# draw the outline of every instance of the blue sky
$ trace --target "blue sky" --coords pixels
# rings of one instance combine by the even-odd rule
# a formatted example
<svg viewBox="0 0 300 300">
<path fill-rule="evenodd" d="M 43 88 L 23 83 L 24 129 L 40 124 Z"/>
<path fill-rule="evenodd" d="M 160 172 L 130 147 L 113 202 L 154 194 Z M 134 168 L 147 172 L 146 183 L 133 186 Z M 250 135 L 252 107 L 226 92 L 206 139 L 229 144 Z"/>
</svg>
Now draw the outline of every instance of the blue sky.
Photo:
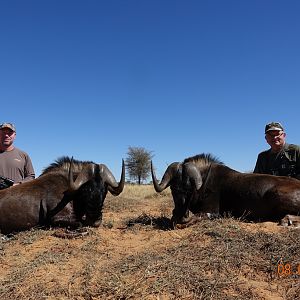
<svg viewBox="0 0 300 300">
<path fill-rule="evenodd" d="M 174 1 L 112 0 L 108 1 L 46 0 L 42 1 L 0 0 L 0 122 L 7 121 L 15 123 L 17 130 L 16 146 L 28 152 L 32 159 L 37 174 L 61 155 L 68 155 L 81 160 L 91 160 L 108 165 L 118 180 L 121 169 L 121 159 L 125 158 L 129 146 L 146 148 L 154 154 L 153 161 L 160 179 L 168 164 L 202 152 L 214 154 L 232 168 L 241 171 L 253 170 L 258 153 L 268 147 L 264 139 L 264 125 L 271 121 L 280 121 L 286 129 L 288 142 L 299 144 L 300 72 L 300 1 L 256 0 L 243 1 L 239 0 Z"/>
</svg>

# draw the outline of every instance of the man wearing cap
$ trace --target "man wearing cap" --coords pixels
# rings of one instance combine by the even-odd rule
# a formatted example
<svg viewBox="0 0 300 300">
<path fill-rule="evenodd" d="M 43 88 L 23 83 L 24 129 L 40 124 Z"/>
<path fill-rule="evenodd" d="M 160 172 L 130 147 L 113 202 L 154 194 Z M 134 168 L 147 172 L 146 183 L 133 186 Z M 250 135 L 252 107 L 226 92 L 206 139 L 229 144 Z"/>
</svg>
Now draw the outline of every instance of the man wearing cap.
<svg viewBox="0 0 300 300">
<path fill-rule="evenodd" d="M 271 149 L 261 152 L 258 156 L 255 168 L 254 173 L 268 174 L 280 176 L 286 176 L 295 178 L 300 179 L 300 148 L 298 145 L 290 144 L 286 143 L 285 138 L 286 138 L 286 134 L 282 125 L 278 122 L 271 122 L 265 126 L 265 138 Z"/>
<path fill-rule="evenodd" d="M 13 123 L 2 123 L 0 126 L 0 176 L 5 178 L 9 179 L 13 181 L 15 185 L 31 180 L 35 178 L 35 174 L 31 160 L 27 153 L 17 148 L 13 145 L 16 135 L 16 129 Z"/>
</svg>

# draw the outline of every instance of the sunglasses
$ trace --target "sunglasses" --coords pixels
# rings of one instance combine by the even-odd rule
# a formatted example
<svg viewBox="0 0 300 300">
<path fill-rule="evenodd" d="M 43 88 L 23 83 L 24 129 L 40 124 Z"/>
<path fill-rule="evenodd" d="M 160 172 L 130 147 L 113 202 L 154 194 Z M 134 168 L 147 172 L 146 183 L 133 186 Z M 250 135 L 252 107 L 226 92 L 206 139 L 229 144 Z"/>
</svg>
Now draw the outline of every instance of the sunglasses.
<svg viewBox="0 0 300 300">
<path fill-rule="evenodd" d="M 282 133 L 276 134 L 267 133 L 266 135 L 272 138 L 277 138 L 281 137 L 284 133 L 285 132 L 280 132 Z"/>
</svg>

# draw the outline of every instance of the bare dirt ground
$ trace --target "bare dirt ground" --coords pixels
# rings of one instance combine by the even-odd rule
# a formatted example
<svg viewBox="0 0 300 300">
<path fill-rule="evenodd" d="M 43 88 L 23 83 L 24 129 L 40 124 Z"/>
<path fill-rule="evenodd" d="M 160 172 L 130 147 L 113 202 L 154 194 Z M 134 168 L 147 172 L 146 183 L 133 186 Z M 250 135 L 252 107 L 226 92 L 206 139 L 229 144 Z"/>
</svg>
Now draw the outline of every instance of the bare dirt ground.
<svg viewBox="0 0 300 300">
<path fill-rule="evenodd" d="M 147 193 L 126 194 L 126 192 L 117 197 L 107 196 L 103 213 L 103 225 L 99 228 L 88 228 L 88 235 L 79 238 L 65 239 L 56 236 L 60 229 L 43 230 L 39 229 L 19 233 L 9 237 L 2 236 L 0 244 L 0 299 L 136 299 L 159 300 L 186 299 L 300 299 L 300 230 L 279 226 L 275 223 L 248 223 L 230 218 L 211 220 L 204 220 L 188 228 L 177 230 L 169 230 L 169 223 L 173 206 L 170 193 L 159 195 L 154 192 L 152 187 L 147 187 Z"/>
</svg>

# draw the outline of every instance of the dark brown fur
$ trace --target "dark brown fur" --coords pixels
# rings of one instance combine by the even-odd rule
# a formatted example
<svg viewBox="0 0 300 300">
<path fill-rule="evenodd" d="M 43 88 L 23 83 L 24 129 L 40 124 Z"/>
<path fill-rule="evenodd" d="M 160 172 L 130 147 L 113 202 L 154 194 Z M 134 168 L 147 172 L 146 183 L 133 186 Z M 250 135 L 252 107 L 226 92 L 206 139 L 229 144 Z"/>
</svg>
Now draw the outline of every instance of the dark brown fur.
<svg viewBox="0 0 300 300">
<path fill-rule="evenodd" d="M 169 185 L 172 191 L 175 207 L 173 211 L 173 218 L 174 224 L 179 223 L 183 224 L 188 223 L 193 219 L 189 216 L 189 212 L 195 214 L 222 215 L 229 212 L 232 216 L 258 221 L 278 221 L 288 214 L 293 215 L 300 215 L 300 181 L 292 178 L 260 174 L 243 173 L 233 170 L 219 162 L 211 154 L 202 154 L 186 159 L 182 164 L 178 162 L 177 169 L 182 172 L 172 173 L 167 169 L 160 184 L 157 182 L 154 173 L 152 177 L 156 190 L 160 192 Z"/>
<path fill-rule="evenodd" d="M 62 157 L 45 169 L 40 177 L 29 182 L 0 191 L 0 231 L 5 234 L 16 231 L 25 230 L 36 226 L 47 225 L 55 225 L 77 227 L 84 225 L 99 226 L 102 219 L 102 206 L 108 190 L 114 195 L 120 194 L 123 190 L 125 179 L 125 166 L 123 161 L 121 178 L 120 183 L 117 183 L 113 175 L 105 165 L 87 161 L 83 162 L 76 160 L 72 160 L 73 167 L 72 168 L 73 172 L 72 181 L 75 181 L 76 190 L 70 189 L 69 169 L 71 162 L 71 158 L 67 157 Z"/>
<path fill-rule="evenodd" d="M 66 200 L 69 196 L 67 192 L 69 188 L 68 179 L 68 173 L 65 171 L 60 171 L 58 172 L 46 174 L 38 178 L 26 183 L 8 188 L 0 191 L 0 229 L 1 233 L 6 234 L 11 232 L 25 230 L 37 226 L 47 224 L 47 215 L 51 210 L 55 208 L 58 203 L 64 199 Z M 54 216 L 52 222 L 54 223 L 59 220 Z M 69 217 L 69 222 L 73 221 L 71 217 Z"/>
</svg>

